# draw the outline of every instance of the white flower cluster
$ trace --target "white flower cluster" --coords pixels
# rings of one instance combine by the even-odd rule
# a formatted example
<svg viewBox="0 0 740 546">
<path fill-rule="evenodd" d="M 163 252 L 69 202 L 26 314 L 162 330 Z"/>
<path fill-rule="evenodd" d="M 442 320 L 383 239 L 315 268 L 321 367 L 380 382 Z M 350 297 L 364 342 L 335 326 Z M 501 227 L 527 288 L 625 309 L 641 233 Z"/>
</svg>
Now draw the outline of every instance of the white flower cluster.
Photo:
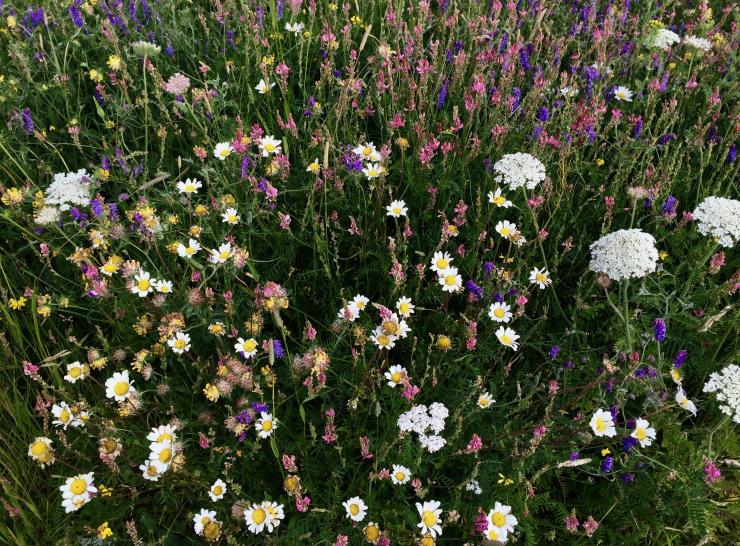
<svg viewBox="0 0 740 546">
<path fill-rule="evenodd" d="M 86 169 L 81 169 L 74 173 L 58 173 L 54 175 L 52 183 L 46 190 L 44 194 L 44 201 L 47 206 L 57 205 L 61 211 L 69 210 L 71 205 L 76 205 L 81 206 L 88 205 L 90 200 L 90 185 L 93 180 L 87 173 Z M 50 215 L 48 210 L 44 215 Z"/>
<path fill-rule="evenodd" d="M 683 43 L 689 46 L 694 48 L 699 49 L 705 52 L 709 51 L 711 49 L 712 45 L 710 41 L 704 38 L 691 35 L 683 38 Z"/>
<path fill-rule="evenodd" d="M 651 34 L 647 43 L 649 47 L 665 50 L 674 44 L 680 41 L 680 37 L 676 33 L 664 28 L 660 28 Z"/>
<path fill-rule="evenodd" d="M 658 253 L 653 236 L 639 229 L 617 230 L 601 238 L 590 245 L 592 258 L 589 265 L 591 271 L 604 273 L 614 280 L 626 279 L 632 277 L 639 278 L 655 271 L 658 258 Z"/>
<path fill-rule="evenodd" d="M 399 429 L 403 432 L 416 432 L 419 436 L 420 443 L 426 450 L 433 453 L 441 449 L 446 444 L 446 440 L 439 435 L 445 427 L 445 420 L 448 416 L 449 412 L 445 405 L 440 403 L 435 402 L 428 407 L 425 405 L 415 405 L 408 411 L 400 415 L 397 422 Z M 431 429 L 432 434 L 426 434 Z"/>
<path fill-rule="evenodd" d="M 500 184 L 506 184 L 513 190 L 524 187 L 530 190 L 534 189 L 537 185 L 545 179 L 545 167 L 543 163 L 529 153 L 519 153 L 509 154 L 504 156 L 494 164 L 495 180 Z"/>
<path fill-rule="evenodd" d="M 716 372 L 711 374 L 708 381 L 704 385 L 703 392 L 713 392 L 717 401 L 720 402 L 720 410 L 724 413 L 732 417 L 734 422 L 740 423 L 740 366 L 734 364 L 726 367 L 720 372 Z"/>
<path fill-rule="evenodd" d="M 143 477 L 147 480 L 152 481 L 157 481 L 165 472 L 169 470 L 177 452 L 181 448 L 177 443 L 176 429 L 177 431 L 177 425 L 162 425 L 152 429 L 147 438 L 150 442 L 150 454 L 148 459 L 139 468 L 142 472 Z"/>
<path fill-rule="evenodd" d="M 725 247 L 733 247 L 740 238 L 740 201 L 721 197 L 710 196 L 705 199 L 696 209 L 693 213 L 694 218 L 698 221 L 698 230 L 703 235 L 710 235 L 718 240 L 719 244 Z"/>
</svg>

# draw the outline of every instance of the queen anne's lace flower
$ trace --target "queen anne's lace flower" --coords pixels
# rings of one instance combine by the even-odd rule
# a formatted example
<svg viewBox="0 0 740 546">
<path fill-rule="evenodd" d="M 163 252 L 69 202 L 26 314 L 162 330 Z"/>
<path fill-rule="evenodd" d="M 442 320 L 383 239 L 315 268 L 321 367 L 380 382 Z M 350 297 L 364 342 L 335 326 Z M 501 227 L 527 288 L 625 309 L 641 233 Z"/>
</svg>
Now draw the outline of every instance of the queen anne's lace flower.
<svg viewBox="0 0 740 546">
<path fill-rule="evenodd" d="M 710 235 L 718 240 L 719 244 L 725 247 L 733 247 L 740 238 L 740 201 L 721 197 L 710 196 L 705 199 L 692 214 L 698 223 L 698 230 L 703 235 Z"/>
<path fill-rule="evenodd" d="M 716 372 L 711 374 L 708 381 L 704 385 L 703 392 L 711 392 L 715 393 L 715 398 L 720 404 L 720 410 L 733 418 L 734 422 L 740 423 L 740 366 L 733 364 L 726 367 L 720 372 Z"/>
<path fill-rule="evenodd" d="M 90 186 L 92 179 L 87 173 L 86 169 L 81 169 L 74 173 L 55 173 L 52 183 L 46 190 L 44 196 L 44 201 L 47 206 L 58 205 L 60 210 L 64 211 L 69 210 L 71 205 L 83 206 L 89 204 L 90 200 Z"/>
<path fill-rule="evenodd" d="M 658 253 L 653 236 L 638 229 L 631 229 L 627 230 L 619 230 L 609 234 L 592 243 L 590 247 L 592 258 L 588 268 L 592 271 L 604 273 L 614 280 L 620 280 L 632 277 L 639 278 L 655 271 L 658 258 Z"/>
<path fill-rule="evenodd" d="M 710 50 L 712 46 L 710 41 L 704 38 L 691 35 L 683 38 L 683 43 L 689 46 L 706 52 Z"/>
<path fill-rule="evenodd" d="M 498 183 L 508 185 L 512 190 L 524 187 L 530 190 L 534 189 L 537 185 L 545 179 L 545 167 L 542 162 L 530 154 L 524 153 L 506 154 L 494 164 L 495 179 Z"/>
<path fill-rule="evenodd" d="M 648 41 L 648 46 L 651 47 L 666 50 L 672 45 L 680 41 L 680 37 L 676 33 L 664 28 L 660 28 L 651 35 Z"/>
</svg>

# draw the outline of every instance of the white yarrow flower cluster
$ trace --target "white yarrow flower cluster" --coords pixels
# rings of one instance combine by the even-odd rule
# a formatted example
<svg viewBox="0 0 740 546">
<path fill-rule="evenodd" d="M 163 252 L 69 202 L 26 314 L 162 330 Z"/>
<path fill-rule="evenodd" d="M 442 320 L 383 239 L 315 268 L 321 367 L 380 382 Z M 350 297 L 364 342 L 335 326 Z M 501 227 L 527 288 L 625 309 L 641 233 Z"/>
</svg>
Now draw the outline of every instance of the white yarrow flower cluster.
<svg viewBox="0 0 740 546">
<path fill-rule="evenodd" d="M 717 239 L 720 245 L 727 247 L 733 247 L 740 238 L 740 201 L 721 197 L 709 196 L 693 212 L 694 219 L 698 222 L 698 230 L 703 235 L 709 235 Z"/>
<path fill-rule="evenodd" d="M 441 449 L 446 444 L 446 440 L 439 435 L 445 427 L 445 419 L 449 416 L 449 412 L 445 405 L 440 403 L 435 402 L 428 407 L 425 405 L 415 405 L 408 411 L 400 415 L 397 422 L 399 429 L 403 432 L 414 432 L 418 434 L 421 445 L 428 451 L 433 453 Z M 431 430 L 432 434 L 427 433 Z"/>
<path fill-rule="evenodd" d="M 708 381 L 704 385 L 703 392 L 708 392 L 715 393 L 715 398 L 720 404 L 720 410 L 724 413 L 732 417 L 734 422 L 740 423 L 740 366 L 733 364 L 726 367 L 720 372 L 716 372 L 711 374 Z"/>
<path fill-rule="evenodd" d="M 704 38 L 691 35 L 683 37 L 683 43 L 688 46 L 707 52 L 711 49 L 712 45 L 710 41 Z"/>
<path fill-rule="evenodd" d="M 86 169 L 81 169 L 76 172 L 64 173 L 56 173 L 51 184 L 44 192 L 44 201 L 47 206 L 58 206 L 60 210 L 65 211 L 70 209 L 72 205 L 83 206 L 88 205 L 90 201 L 90 186 L 93 181 L 92 177 L 88 175 Z"/>
<path fill-rule="evenodd" d="M 545 167 L 543 163 L 529 153 L 519 153 L 509 154 L 504 156 L 494 164 L 495 180 L 500 184 L 504 184 L 508 185 L 510 189 L 515 190 L 522 187 L 532 190 L 545 179 Z"/>
<path fill-rule="evenodd" d="M 676 33 L 664 28 L 660 28 L 651 34 L 648 40 L 647 45 L 652 48 L 656 48 L 666 50 L 674 44 L 680 41 L 680 37 Z"/>
<path fill-rule="evenodd" d="M 638 229 L 630 229 L 626 230 L 619 230 L 609 234 L 592 243 L 590 247 L 592 258 L 588 268 L 592 271 L 604 273 L 614 280 L 619 280 L 631 278 L 640 278 L 656 270 L 658 259 L 658 253 L 653 236 Z"/>
</svg>

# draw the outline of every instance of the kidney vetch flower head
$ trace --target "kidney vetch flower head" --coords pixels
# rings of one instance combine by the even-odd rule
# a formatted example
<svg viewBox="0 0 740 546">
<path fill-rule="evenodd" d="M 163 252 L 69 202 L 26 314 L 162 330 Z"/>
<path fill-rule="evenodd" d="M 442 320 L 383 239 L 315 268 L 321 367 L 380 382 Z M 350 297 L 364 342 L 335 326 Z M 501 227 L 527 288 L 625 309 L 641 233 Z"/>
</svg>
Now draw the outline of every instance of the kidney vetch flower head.
<svg viewBox="0 0 740 546">
<path fill-rule="evenodd" d="M 590 247 L 592 258 L 588 268 L 592 271 L 603 273 L 614 280 L 619 280 L 631 278 L 640 278 L 655 271 L 658 260 L 658 253 L 653 236 L 638 229 L 628 229 L 613 232 L 592 243 Z"/>
<path fill-rule="evenodd" d="M 693 211 L 693 216 L 698 223 L 698 230 L 703 235 L 709 235 L 717 239 L 720 245 L 727 247 L 733 247 L 740 238 L 740 201 L 721 197 L 709 196 Z"/>
<path fill-rule="evenodd" d="M 518 152 L 513 154 L 508 154 L 504 156 L 494 164 L 495 179 L 498 183 L 507 185 L 513 190 L 524 187 L 531 190 L 544 180 L 546 175 L 544 164 L 532 155 Z"/>
</svg>

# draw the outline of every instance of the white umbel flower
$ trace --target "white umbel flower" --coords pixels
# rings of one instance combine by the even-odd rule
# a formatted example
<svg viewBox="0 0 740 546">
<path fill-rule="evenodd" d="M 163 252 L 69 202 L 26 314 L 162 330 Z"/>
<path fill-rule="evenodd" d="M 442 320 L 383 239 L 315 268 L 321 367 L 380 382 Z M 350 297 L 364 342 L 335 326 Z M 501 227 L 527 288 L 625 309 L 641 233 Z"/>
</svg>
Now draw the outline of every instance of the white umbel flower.
<svg viewBox="0 0 740 546">
<path fill-rule="evenodd" d="M 732 416 L 734 422 L 740 423 L 740 366 L 733 364 L 726 367 L 720 372 L 716 372 L 711 374 L 708 381 L 704 385 L 703 392 L 708 392 L 715 393 L 715 398 L 720 404 L 720 410 L 727 415 Z"/>
<path fill-rule="evenodd" d="M 698 230 L 703 235 L 709 235 L 717 239 L 720 245 L 726 247 L 733 247 L 740 238 L 740 201 L 721 197 L 709 196 L 693 212 L 694 219 L 698 222 Z"/>
<path fill-rule="evenodd" d="M 665 28 L 658 29 L 650 35 L 647 41 L 648 47 L 664 50 L 668 49 L 674 44 L 680 41 L 680 37 L 675 33 Z"/>
<path fill-rule="evenodd" d="M 688 46 L 706 52 L 710 50 L 712 46 L 710 41 L 704 38 L 690 35 L 683 38 L 683 43 Z"/>
<path fill-rule="evenodd" d="M 513 190 L 524 187 L 527 189 L 532 190 L 545 179 L 545 167 L 543 163 L 529 153 L 519 153 L 509 154 L 504 156 L 494 164 L 495 179 L 498 183 L 508 185 Z"/>
<path fill-rule="evenodd" d="M 64 173 L 58 173 L 54 175 L 51 185 L 45 190 L 44 197 L 44 203 L 48 206 L 57 205 L 62 212 L 70 209 L 72 205 L 83 206 L 88 205 L 90 201 L 90 189 L 93 178 L 87 173 L 86 169 L 81 169 L 76 172 Z"/>
<path fill-rule="evenodd" d="M 592 271 L 604 273 L 614 280 L 620 280 L 632 277 L 641 278 L 656 270 L 658 259 L 658 253 L 653 236 L 638 229 L 630 229 L 626 230 L 619 230 L 609 234 L 592 243 L 590 247 L 592 258 L 588 268 Z"/>
</svg>

